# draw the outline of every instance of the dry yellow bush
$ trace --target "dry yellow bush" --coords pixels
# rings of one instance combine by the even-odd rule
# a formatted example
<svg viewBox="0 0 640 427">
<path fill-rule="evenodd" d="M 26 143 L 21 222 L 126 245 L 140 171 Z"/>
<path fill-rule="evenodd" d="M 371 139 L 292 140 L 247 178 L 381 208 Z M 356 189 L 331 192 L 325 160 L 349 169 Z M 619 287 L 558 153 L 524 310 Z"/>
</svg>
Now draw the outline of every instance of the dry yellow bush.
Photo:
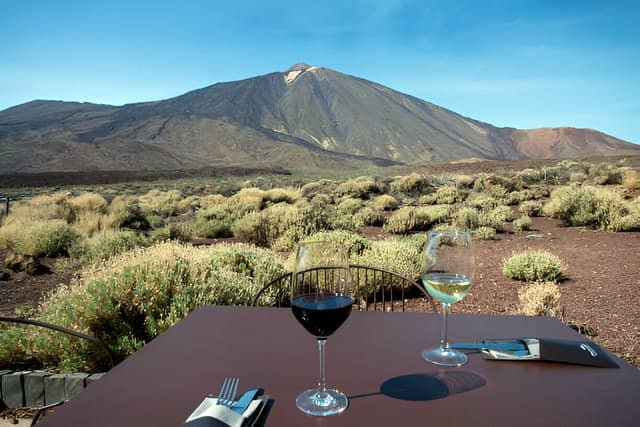
<svg viewBox="0 0 640 427">
<path fill-rule="evenodd" d="M 631 190 L 635 190 L 640 189 L 640 173 L 636 170 L 626 170 L 623 177 L 622 184 L 626 189 Z"/>
<path fill-rule="evenodd" d="M 394 197 L 390 195 L 385 194 L 377 197 L 373 200 L 372 205 L 375 209 L 382 211 L 389 211 L 397 209 L 399 205 L 399 203 Z"/>
<path fill-rule="evenodd" d="M 519 304 L 518 313 L 529 316 L 558 316 L 560 313 L 560 299 L 561 295 L 559 286 L 556 283 L 550 282 L 537 283 L 529 284 L 518 291 Z"/>
<path fill-rule="evenodd" d="M 229 198 L 229 205 L 243 213 L 251 211 L 259 211 L 263 206 L 265 200 L 266 192 L 258 188 L 250 187 L 252 188 L 244 188 Z"/>
<path fill-rule="evenodd" d="M 104 212 L 108 204 L 105 198 L 98 194 L 94 193 L 84 193 L 80 195 L 72 198 L 68 200 L 68 204 L 78 211 L 83 211 Z"/>
<path fill-rule="evenodd" d="M 301 192 L 293 188 L 274 188 L 266 191 L 265 199 L 273 203 L 278 203 L 285 202 L 290 204 L 295 202 L 302 197 Z"/>
<path fill-rule="evenodd" d="M 158 214 L 164 217 L 171 216 L 178 213 L 178 204 L 184 198 L 181 192 L 177 190 L 164 191 L 152 190 L 147 193 L 139 197 L 138 198 L 138 202 L 141 209 L 145 212 Z"/>
<path fill-rule="evenodd" d="M 73 224 L 72 223 L 73 228 L 77 230 L 81 234 L 89 238 L 102 229 L 103 225 L 106 224 L 106 216 L 97 211 L 80 211 L 77 215 Z"/>
</svg>

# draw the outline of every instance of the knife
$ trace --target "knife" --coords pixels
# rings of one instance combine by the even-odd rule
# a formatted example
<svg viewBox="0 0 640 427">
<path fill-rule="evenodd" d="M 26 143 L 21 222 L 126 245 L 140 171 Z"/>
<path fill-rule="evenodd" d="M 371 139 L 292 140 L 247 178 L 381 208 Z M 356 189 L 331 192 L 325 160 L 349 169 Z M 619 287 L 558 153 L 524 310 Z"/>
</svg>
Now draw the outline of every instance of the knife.
<svg viewBox="0 0 640 427">
<path fill-rule="evenodd" d="M 511 351 L 516 352 L 524 351 L 528 352 L 527 347 L 523 344 L 519 343 L 499 342 L 495 342 L 491 343 L 462 343 L 452 344 L 451 347 L 452 349 L 473 350 L 481 350 L 485 349 L 490 350 L 507 351 Z"/>
<path fill-rule="evenodd" d="M 256 387 L 249 390 L 242 395 L 234 405 L 231 409 L 235 412 L 239 414 L 243 413 L 247 407 L 255 397 L 263 394 L 264 390 L 260 387 Z"/>
</svg>

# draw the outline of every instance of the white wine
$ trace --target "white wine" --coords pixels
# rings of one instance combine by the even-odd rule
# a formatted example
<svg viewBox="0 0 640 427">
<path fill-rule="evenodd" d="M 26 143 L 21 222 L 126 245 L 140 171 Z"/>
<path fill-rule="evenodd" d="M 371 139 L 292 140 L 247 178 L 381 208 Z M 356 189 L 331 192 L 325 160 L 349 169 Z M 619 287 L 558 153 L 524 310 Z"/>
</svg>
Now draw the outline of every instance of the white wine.
<svg viewBox="0 0 640 427">
<path fill-rule="evenodd" d="M 440 301 L 447 304 L 452 304 L 457 302 L 464 298 L 470 290 L 472 283 L 469 277 L 461 275 L 447 274 L 438 273 L 436 274 L 426 274 L 422 275 L 422 280 L 427 290 L 431 296 Z"/>
</svg>

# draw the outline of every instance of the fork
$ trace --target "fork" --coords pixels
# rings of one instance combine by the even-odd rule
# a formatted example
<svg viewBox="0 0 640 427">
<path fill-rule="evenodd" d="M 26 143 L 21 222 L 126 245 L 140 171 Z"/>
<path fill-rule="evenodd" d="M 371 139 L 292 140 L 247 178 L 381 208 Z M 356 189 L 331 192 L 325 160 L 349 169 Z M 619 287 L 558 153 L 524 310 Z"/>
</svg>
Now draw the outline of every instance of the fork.
<svg viewBox="0 0 640 427">
<path fill-rule="evenodd" d="M 239 382 L 239 377 L 227 377 L 224 381 L 218 397 L 217 404 L 222 405 L 229 407 L 233 406 L 236 395 Z"/>
</svg>

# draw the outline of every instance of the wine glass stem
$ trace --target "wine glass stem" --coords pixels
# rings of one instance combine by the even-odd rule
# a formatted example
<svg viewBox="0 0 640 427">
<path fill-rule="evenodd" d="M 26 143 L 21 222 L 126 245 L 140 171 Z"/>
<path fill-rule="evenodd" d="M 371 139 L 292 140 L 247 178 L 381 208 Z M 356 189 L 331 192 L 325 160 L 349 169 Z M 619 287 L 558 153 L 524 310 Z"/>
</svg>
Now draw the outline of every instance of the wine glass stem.
<svg viewBox="0 0 640 427">
<path fill-rule="evenodd" d="M 447 337 L 447 322 L 448 316 L 450 309 L 450 304 L 446 303 L 442 303 L 443 309 L 442 311 L 443 315 L 443 320 L 441 332 L 441 336 L 440 347 L 441 351 L 449 351 L 450 347 Z"/>
<path fill-rule="evenodd" d="M 322 393 L 326 392 L 325 373 L 325 348 L 326 338 L 317 338 L 318 347 L 319 351 L 320 373 L 318 385 L 318 390 Z"/>
</svg>

